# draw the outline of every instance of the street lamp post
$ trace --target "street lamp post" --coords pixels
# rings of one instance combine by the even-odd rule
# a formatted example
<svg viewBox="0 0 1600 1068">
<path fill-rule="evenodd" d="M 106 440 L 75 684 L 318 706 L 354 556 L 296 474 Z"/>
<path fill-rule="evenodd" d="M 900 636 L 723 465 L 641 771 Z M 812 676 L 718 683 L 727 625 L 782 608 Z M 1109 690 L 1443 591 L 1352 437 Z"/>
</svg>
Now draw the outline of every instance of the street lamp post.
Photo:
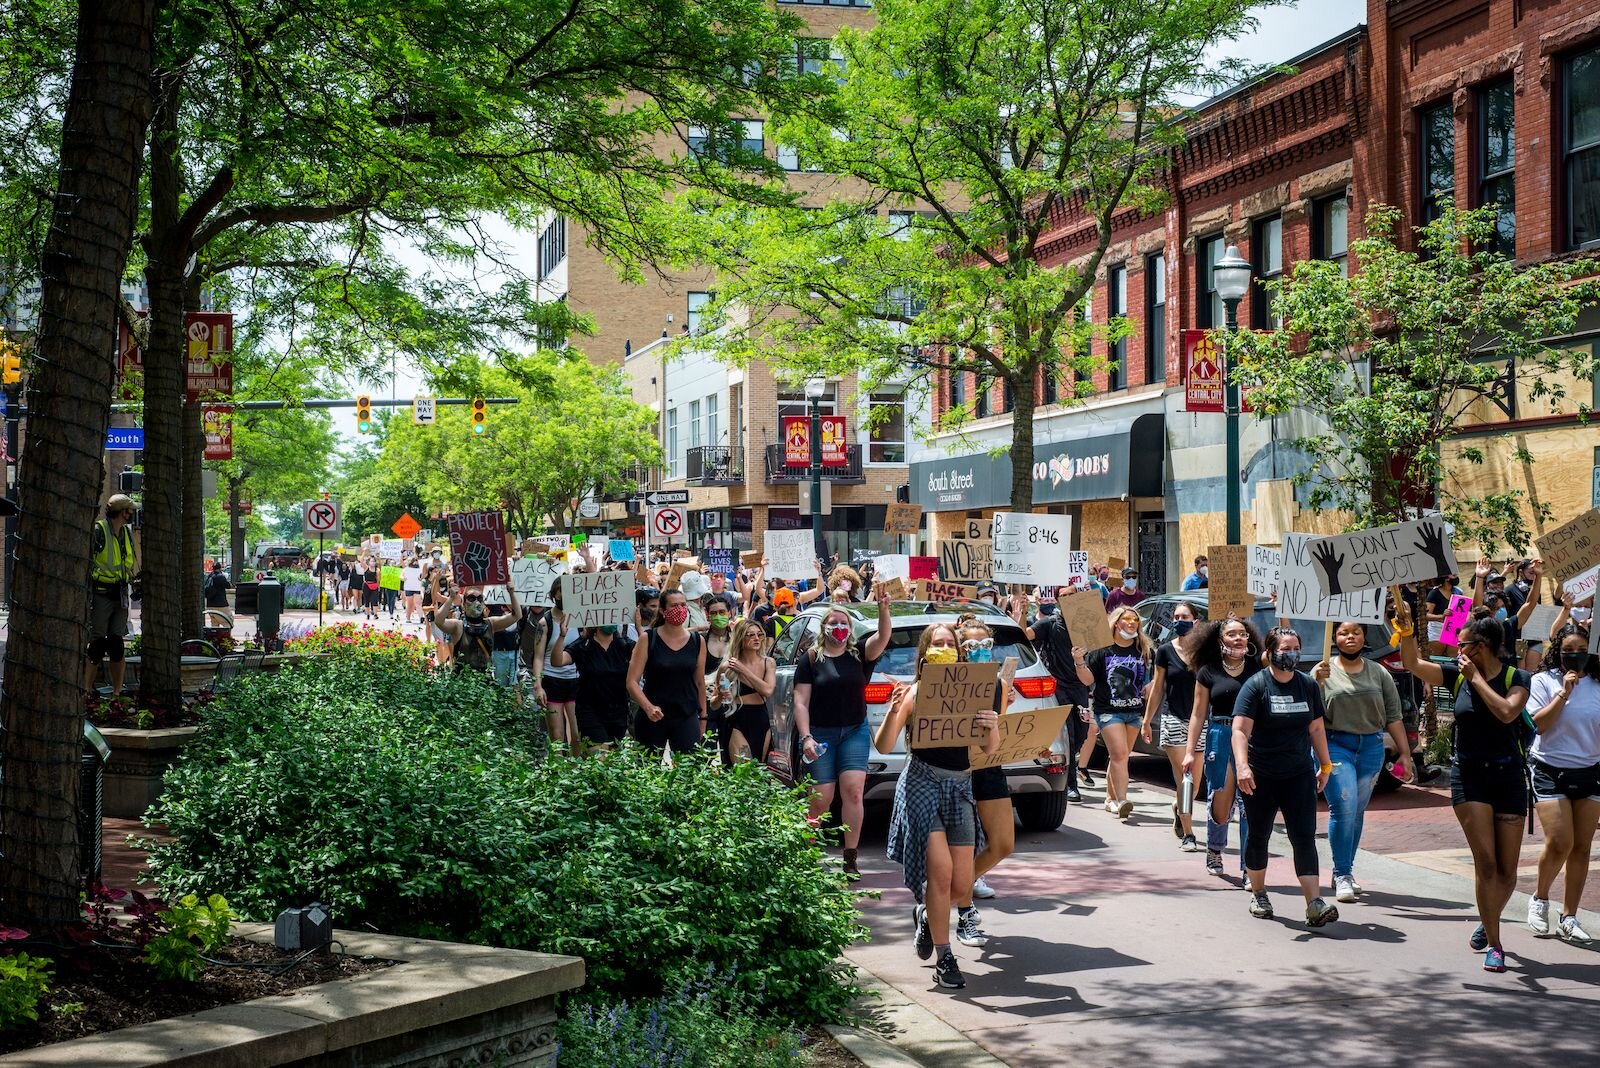
<svg viewBox="0 0 1600 1068">
<path fill-rule="evenodd" d="M 810 429 L 809 433 L 810 449 L 810 516 L 814 550 L 825 577 L 826 564 L 828 555 L 824 538 L 821 514 L 822 504 L 822 451 L 820 402 L 826 392 L 827 380 L 820 376 L 813 376 L 805 381 L 805 392 L 810 408 Z"/>
<path fill-rule="evenodd" d="M 1224 349 L 1224 401 L 1226 428 L 1226 521 L 1227 545 L 1241 545 L 1241 486 L 1242 480 L 1239 421 L 1241 407 L 1239 385 L 1234 373 L 1231 355 L 1231 335 L 1237 332 L 1237 307 L 1249 288 L 1252 267 L 1241 255 L 1236 245 L 1229 244 L 1219 261 L 1212 267 L 1212 279 L 1217 293 L 1224 305 L 1229 342 Z"/>
</svg>

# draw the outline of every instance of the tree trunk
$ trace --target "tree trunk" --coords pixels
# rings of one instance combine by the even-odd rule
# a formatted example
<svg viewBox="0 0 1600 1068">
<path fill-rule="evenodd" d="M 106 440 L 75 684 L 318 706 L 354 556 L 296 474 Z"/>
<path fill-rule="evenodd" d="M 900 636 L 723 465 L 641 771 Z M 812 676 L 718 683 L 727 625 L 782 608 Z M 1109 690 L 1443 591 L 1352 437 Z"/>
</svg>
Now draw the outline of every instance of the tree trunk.
<svg viewBox="0 0 1600 1068">
<path fill-rule="evenodd" d="M 236 584 L 242 579 L 245 548 L 244 528 L 239 511 L 240 505 L 240 491 L 243 480 L 230 478 L 228 485 L 229 508 L 227 513 L 228 519 L 228 537 L 230 568 L 230 580 Z"/>
<path fill-rule="evenodd" d="M 1033 489 L 1034 435 L 1033 418 L 1035 407 L 1035 365 L 1033 361 L 1027 361 L 1013 373 L 1011 380 L 1013 398 L 1011 462 L 1012 468 L 1011 511 L 1021 513 L 1031 513 L 1033 505 Z"/>
<path fill-rule="evenodd" d="M 27 400 L 29 437 L 19 473 L 20 520 L 3 701 L 0 872 L 0 898 L 8 922 L 38 934 L 73 922 L 79 917 L 76 813 L 82 731 L 82 692 L 92 526 L 99 508 L 102 484 L 102 447 L 109 420 L 121 279 L 134 226 L 143 134 L 149 116 L 154 0 L 80 0 L 75 57 L 63 129 L 58 192 L 42 259 L 42 291 L 35 345 L 37 361 Z"/>
<path fill-rule="evenodd" d="M 185 344 L 184 317 L 184 273 L 189 256 L 187 243 L 177 236 L 182 179 L 177 154 L 177 104 L 180 96 L 177 75 L 160 77 L 149 145 L 150 224 L 144 240 L 148 261 L 145 271 L 150 305 L 149 342 L 145 348 L 144 551 L 147 580 L 144 585 L 141 695 L 148 701 L 175 708 L 181 700 L 182 551 L 183 433 L 182 391 Z"/>
<path fill-rule="evenodd" d="M 182 492 L 182 526 L 181 553 L 182 593 L 181 636 L 197 636 L 201 634 L 203 592 L 201 588 L 204 550 L 204 523 L 202 481 L 202 467 L 205 444 L 205 437 L 201 423 L 201 405 L 197 403 L 183 405 Z"/>
</svg>

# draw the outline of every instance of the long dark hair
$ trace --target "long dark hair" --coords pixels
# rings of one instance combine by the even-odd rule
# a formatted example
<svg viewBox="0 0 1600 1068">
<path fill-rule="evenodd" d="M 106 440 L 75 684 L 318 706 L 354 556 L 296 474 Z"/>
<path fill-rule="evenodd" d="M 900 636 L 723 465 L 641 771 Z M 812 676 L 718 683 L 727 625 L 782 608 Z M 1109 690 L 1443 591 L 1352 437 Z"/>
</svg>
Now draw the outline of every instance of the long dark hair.
<svg viewBox="0 0 1600 1068">
<path fill-rule="evenodd" d="M 1584 640 L 1587 648 L 1589 633 L 1587 629 L 1577 624 L 1569 623 L 1549 640 L 1542 663 L 1542 669 L 1555 673 L 1559 677 L 1565 673 L 1560 665 L 1561 647 L 1567 638 L 1576 636 Z M 1600 683 L 1600 657 L 1589 654 L 1582 674 Z"/>
<path fill-rule="evenodd" d="M 1256 651 L 1253 655 L 1247 648 L 1246 659 L 1259 654 L 1264 647 L 1263 638 L 1250 620 L 1238 619 L 1200 621 L 1181 642 L 1180 648 L 1196 672 L 1205 665 L 1220 671 L 1223 660 L 1221 637 L 1224 627 L 1230 623 L 1238 623 L 1245 628 L 1249 644 Z"/>
</svg>

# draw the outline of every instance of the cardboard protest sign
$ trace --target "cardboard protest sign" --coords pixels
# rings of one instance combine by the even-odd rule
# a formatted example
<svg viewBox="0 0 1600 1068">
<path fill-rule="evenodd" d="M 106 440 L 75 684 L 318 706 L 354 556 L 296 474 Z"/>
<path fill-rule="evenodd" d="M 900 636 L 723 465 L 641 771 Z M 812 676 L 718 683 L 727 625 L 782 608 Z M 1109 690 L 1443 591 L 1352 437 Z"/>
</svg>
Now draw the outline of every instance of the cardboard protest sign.
<svg viewBox="0 0 1600 1068">
<path fill-rule="evenodd" d="M 953 583 L 949 583 L 928 579 L 918 579 L 914 584 L 916 599 L 931 601 L 948 601 L 964 599 L 977 599 L 977 590 L 975 586 Z"/>
<path fill-rule="evenodd" d="M 736 574 L 735 551 L 731 548 L 708 547 L 704 553 L 705 564 L 709 571 L 719 572 L 731 578 Z"/>
<path fill-rule="evenodd" d="M 969 540 L 992 540 L 994 531 L 992 519 L 978 518 L 967 518 L 964 537 Z"/>
<path fill-rule="evenodd" d="M 910 556 L 908 560 L 908 579 L 935 579 L 939 577 L 938 570 L 938 558 L 930 556 Z"/>
<path fill-rule="evenodd" d="M 817 566 L 813 532 L 806 530 L 768 530 L 765 535 L 764 545 L 765 555 L 769 562 L 767 572 L 770 577 L 794 579 L 816 579 L 820 577 Z"/>
<path fill-rule="evenodd" d="M 402 587 L 402 580 L 403 576 L 401 567 L 385 565 L 380 567 L 380 575 L 379 582 L 380 588 L 399 591 Z"/>
<path fill-rule="evenodd" d="M 551 593 L 554 583 L 567 569 L 562 561 L 542 556 L 527 556 L 512 562 L 510 566 L 511 582 L 519 600 L 525 606 L 536 606 L 549 607 L 553 605 Z"/>
<path fill-rule="evenodd" d="M 1269 597 L 1276 591 L 1282 556 L 1280 549 L 1263 545 L 1249 545 L 1247 561 L 1247 589 L 1252 596 L 1264 598 Z"/>
<path fill-rule="evenodd" d="M 634 543 L 629 539 L 620 539 L 614 538 L 609 540 L 608 551 L 610 559 L 615 562 L 631 562 L 636 559 Z"/>
<path fill-rule="evenodd" d="M 1208 597 L 1207 616 L 1214 618 L 1224 618 L 1230 613 L 1246 619 L 1254 612 L 1255 596 L 1249 591 L 1248 550 L 1245 545 L 1214 545 L 1209 547 L 1207 553 L 1209 564 L 1207 593 Z"/>
<path fill-rule="evenodd" d="M 572 627 L 622 626 L 631 620 L 635 602 L 635 585 L 633 573 L 626 571 L 601 571 L 561 576 L 563 608 Z"/>
<path fill-rule="evenodd" d="M 911 749 L 981 744 L 984 736 L 975 726 L 973 718 L 978 711 L 994 708 L 1000 665 L 992 663 L 958 663 L 954 664 L 925 664 L 918 684 L 916 704 L 912 714 Z"/>
<path fill-rule="evenodd" d="M 681 559 L 690 557 L 694 555 L 689 549 L 683 548 L 679 548 L 674 551 L 673 556 L 674 559 Z"/>
<path fill-rule="evenodd" d="M 1074 706 L 1056 706 L 1037 710 L 1010 712 L 1000 717 L 999 728 L 1001 738 L 999 748 L 993 755 L 981 752 L 981 741 L 969 747 L 969 761 L 973 771 L 1031 760 L 1049 747 L 1058 738 L 1070 715 L 1074 714 Z"/>
<path fill-rule="evenodd" d="M 1071 575 L 1069 556 L 1072 526 L 1072 517 L 1065 515 L 996 512 L 992 519 L 993 553 L 990 577 L 997 582 L 1033 585 L 1061 585 L 1070 583 Z"/>
<path fill-rule="evenodd" d="M 1284 534 L 1278 586 L 1277 616 L 1289 619 L 1336 622 L 1346 620 L 1381 624 L 1384 590 L 1380 588 L 1333 596 L 1323 593 L 1320 586 L 1317 568 L 1313 565 L 1312 546 L 1318 539 L 1306 534 L 1290 532 Z"/>
<path fill-rule="evenodd" d="M 877 579 L 882 580 L 893 578 L 910 579 L 910 557 L 904 554 L 882 554 L 874 559 L 874 575 Z"/>
<path fill-rule="evenodd" d="M 1590 510 L 1535 541 L 1547 575 L 1563 583 L 1600 563 L 1600 508 Z"/>
<path fill-rule="evenodd" d="M 662 589 L 667 590 L 678 588 L 684 575 L 699 569 L 699 558 L 691 556 L 687 556 L 676 559 L 673 563 Z"/>
<path fill-rule="evenodd" d="M 571 536 L 567 534 L 545 534 L 543 535 L 535 535 L 532 540 L 544 546 L 547 552 L 565 552 L 571 547 Z"/>
<path fill-rule="evenodd" d="M 886 506 L 884 533 L 891 534 L 915 534 L 920 527 L 923 508 L 916 504 L 892 503 Z"/>
<path fill-rule="evenodd" d="M 1122 558 L 1114 556 L 1108 556 L 1106 562 L 1107 568 L 1114 572 L 1120 572 L 1126 565 L 1126 561 Z"/>
<path fill-rule="evenodd" d="M 1536 606 L 1521 629 L 1522 636 L 1529 642 L 1541 642 L 1549 640 L 1552 628 L 1560 613 L 1560 606 L 1542 604 Z"/>
<path fill-rule="evenodd" d="M 1459 632 L 1471 618 L 1472 597 L 1464 594 L 1454 594 L 1449 601 L 1438 641 L 1444 645 L 1454 647 L 1459 644 Z"/>
<path fill-rule="evenodd" d="M 938 542 L 938 578 L 948 582 L 974 583 L 989 580 L 992 574 L 993 540 L 947 539 Z M 912 578 L 920 577 L 913 573 Z"/>
<path fill-rule="evenodd" d="M 879 577 L 875 580 L 878 586 L 882 588 L 891 600 L 907 600 L 907 591 L 904 579 L 898 576 L 885 580 Z"/>
<path fill-rule="evenodd" d="M 1431 580 L 1457 572 L 1458 566 L 1450 541 L 1450 532 L 1441 518 L 1429 518 L 1315 539 L 1309 547 L 1320 591 L 1328 595 L 1349 594 L 1412 582 Z"/>
<path fill-rule="evenodd" d="M 463 588 L 510 582 L 503 518 L 500 512 L 482 511 L 452 514 L 447 517 L 454 583 Z"/>
<path fill-rule="evenodd" d="M 1057 612 L 1066 626 L 1073 645 L 1089 650 L 1109 646 L 1113 640 L 1104 602 L 1098 594 L 1093 592 L 1083 592 L 1057 597 Z"/>
<path fill-rule="evenodd" d="M 741 552 L 740 556 L 740 560 L 743 567 L 752 569 L 762 567 L 763 554 L 761 550 L 750 550 Z"/>
<path fill-rule="evenodd" d="M 657 583 L 656 575 L 648 568 L 642 564 L 636 564 L 635 571 L 636 583 L 640 586 L 645 586 L 652 587 Z"/>
</svg>

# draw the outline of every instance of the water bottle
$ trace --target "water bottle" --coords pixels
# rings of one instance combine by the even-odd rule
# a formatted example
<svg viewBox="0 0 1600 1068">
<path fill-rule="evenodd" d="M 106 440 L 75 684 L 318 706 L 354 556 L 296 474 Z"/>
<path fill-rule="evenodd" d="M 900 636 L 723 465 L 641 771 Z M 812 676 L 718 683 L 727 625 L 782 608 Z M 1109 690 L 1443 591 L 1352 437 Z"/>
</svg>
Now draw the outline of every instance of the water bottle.
<svg viewBox="0 0 1600 1068">
<path fill-rule="evenodd" d="M 802 757 L 805 763 L 813 763 L 816 759 L 820 759 L 828 750 L 828 743 L 814 740 L 816 751 L 816 757 L 809 759 L 804 758 L 802 750 Z"/>
<path fill-rule="evenodd" d="M 1191 815 L 1194 797 L 1194 787 L 1195 781 L 1192 771 L 1186 771 L 1183 776 L 1182 783 L 1182 791 L 1179 797 L 1179 811 L 1184 815 Z"/>
</svg>

